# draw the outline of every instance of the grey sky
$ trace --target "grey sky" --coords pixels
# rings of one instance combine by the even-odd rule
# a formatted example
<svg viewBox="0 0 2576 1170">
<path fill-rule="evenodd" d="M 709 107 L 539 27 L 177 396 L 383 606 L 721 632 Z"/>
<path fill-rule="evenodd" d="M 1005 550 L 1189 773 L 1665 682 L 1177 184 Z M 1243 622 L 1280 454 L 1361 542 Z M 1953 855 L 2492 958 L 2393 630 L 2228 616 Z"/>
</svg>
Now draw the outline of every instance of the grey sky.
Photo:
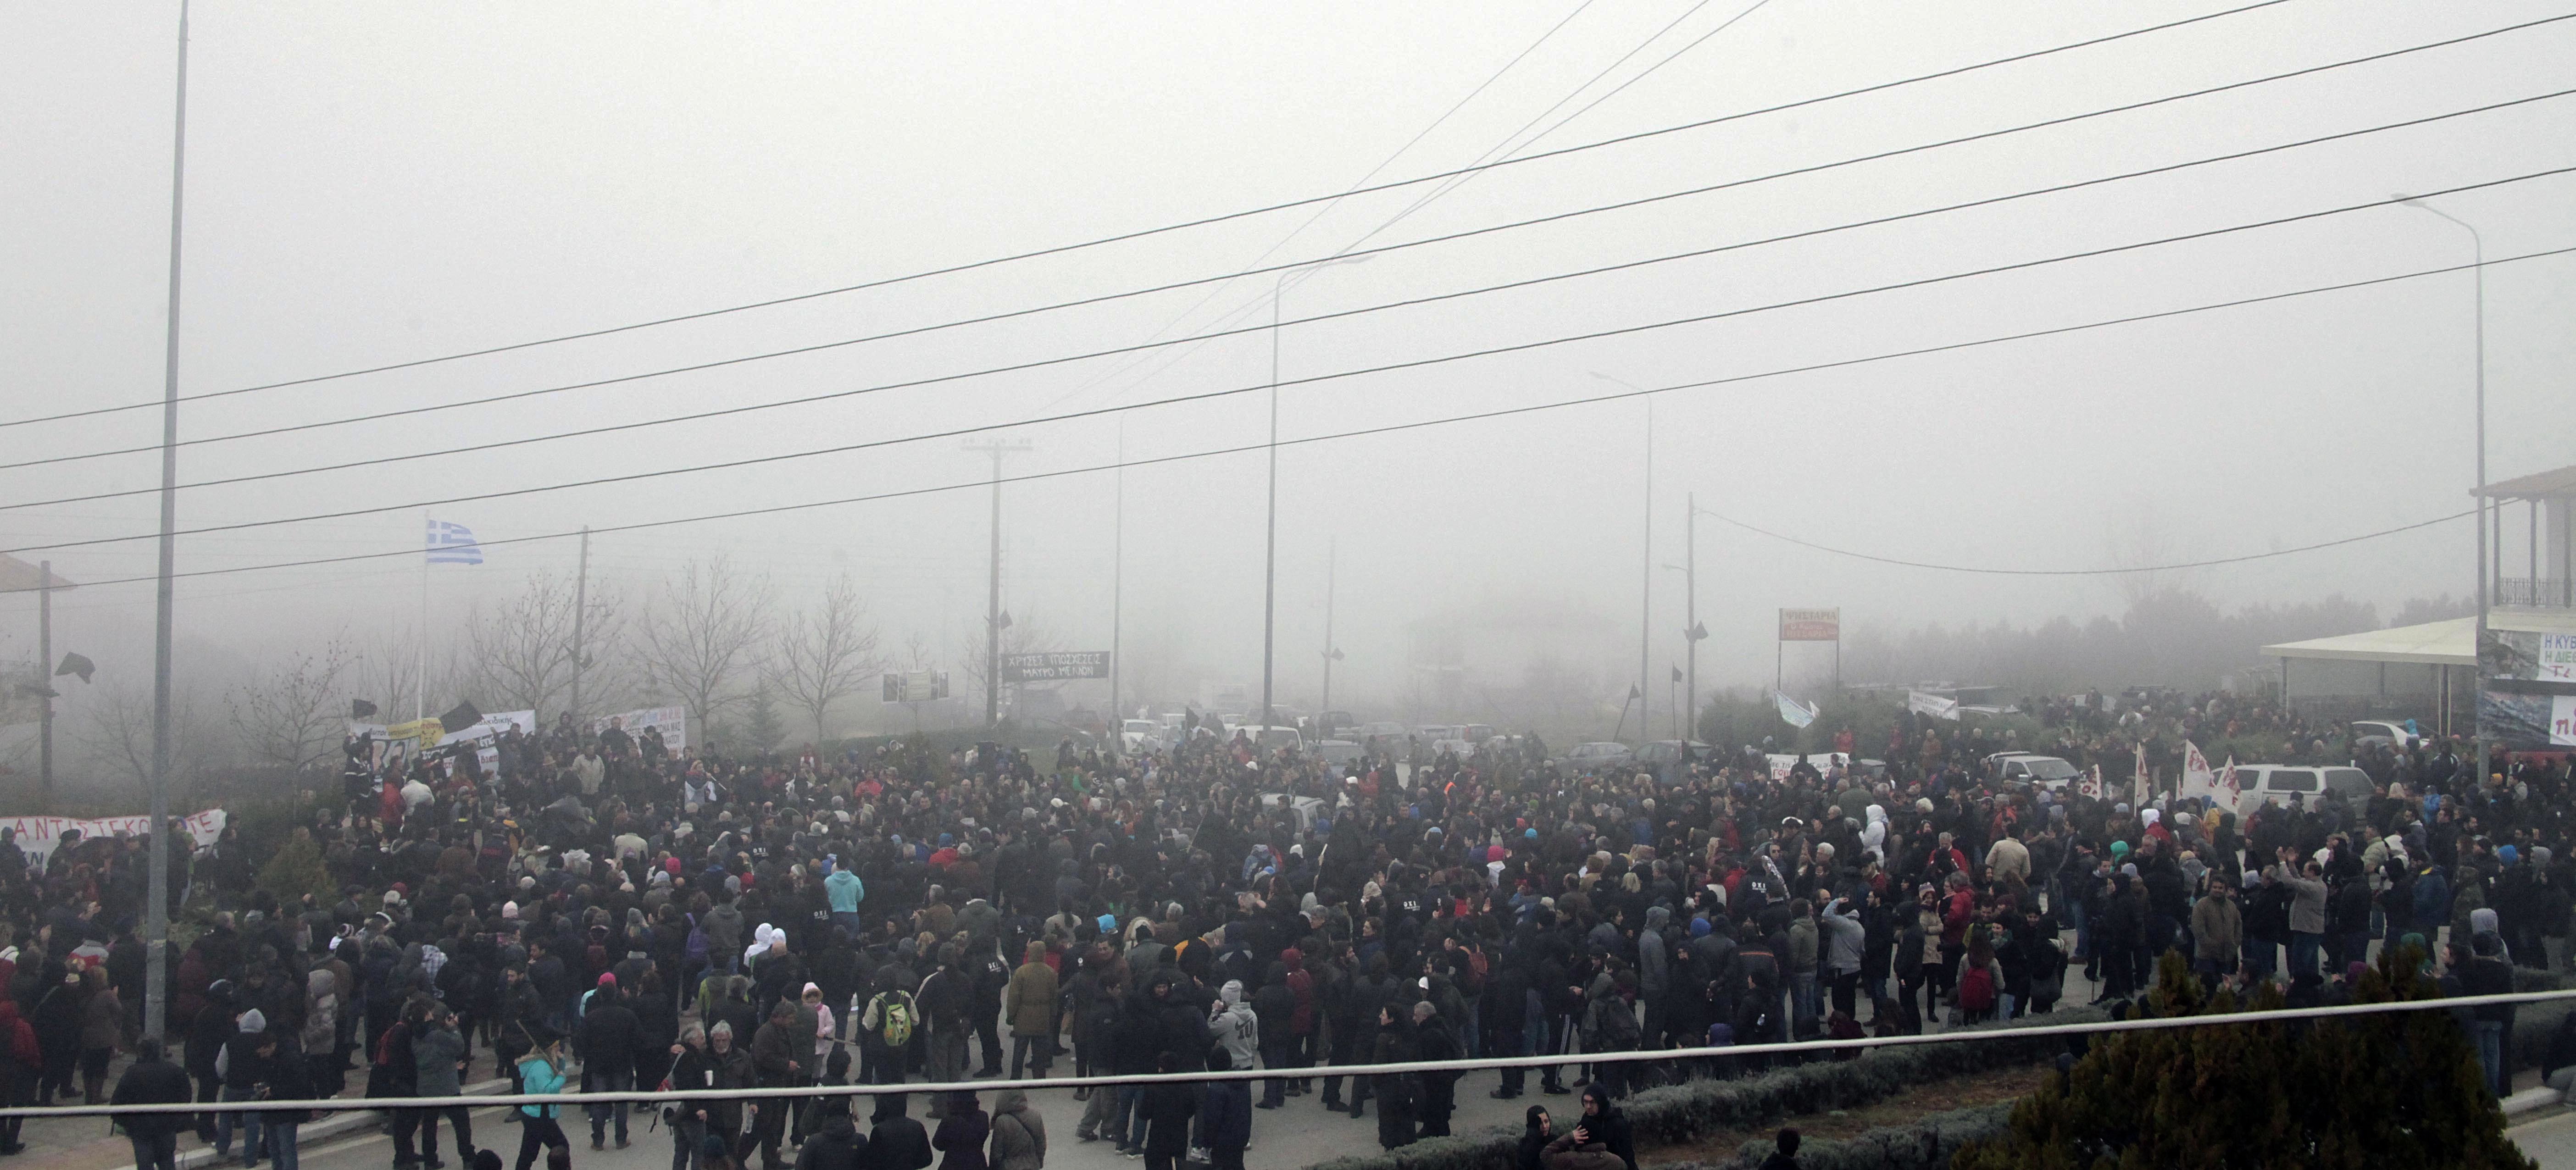
<svg viewBox="0 0 2576 1170">
<path fill-rule="evenodd" d="M 193 27 L 183 390 L 193 394 L 779 296 L 1341 189 L 1359 179 L 1574 7 L 1490 5 L 200 4 Z M 1819 542 L 1926 560 L 2040 567 L 2252 553 L 2431 518 L 2467 506 L 2470 282 L 2466 273 L 2147 324 L 1661 396 L 1655 408 L 1655 561 L 1681 560 L 1681 498 Z M 1786 300 L 2576 165 L 2576 97 L 2062 195 L 1285 331 L 1285 378 Z M 1281 697 L 1312 695 L 1328 540 L 1337 541 L 1346 685 L 1384 695 L 1402 674 L 1403 623 L 1438 609 L 1540 595 L 1615 621 L 1604 669 L 1635 669 L 1644 407 L 1631 401 L 1293 449 L 1281 455 Z M 1291 284 L 1291 317 L 1809 229 L 2530 96 L 2576 84 L 2576 21 L 2147 111 L 1379 258 Z M 174 8 L 54 4 L 0 9 L 0 416 L 139 401 L 159 396 Z M 2466 235 L 2418 211 L 2382 209 L 1929 288 L 1287 390 L 1286 437 L 1606 392 L 1596 369 L 1645 385 L 1713 378 L 2461 263 Z M 1397 241 L 1863 154 L 2554 16 L 2545 4 L 2292 4 L 2045 60 L 1483 175 L 1378 236 Z M 182 526 L 267 518 L 700 463 L 1260 383 L 1271 351 L 1258 333 L 1131 362 L 1113 359 L 621 434 L 182 494 Z M 208 403 L 182 414 L 190 437 L 657 369 L 1247 267 L 1309 214 L 1301 211 L 713 321 Z M 1197 291 L 487 408 L 186 449 L 182 482 L 851 388 L 1146 340 L 1203 296 Z M 1545 139 L 1555 147 L 1863 85 L 2226 6 L 1836 5 L 1776 0 Z M 921 629 L 954 660 L 981 612 L 986 496 L 979 490 L 601 537 L 594 564 L 639 586 L 667 563 L 721 551 L 774 574 L 793 603 L 845 567 L 867 588 L 890 643 Z M 1136 470 L 1126 477 L 1127 630 L 1177 671 L 1258 679 L 1262 482 L 1257 453 Z M 1705 680 L 1767 678 L 1773 607 L 1840 605 L 1852 626 L 2090 614 L 2120 605 L 2109 582 L 1987 579 L 1863 565 L 1701 523 Z M 435 509 L 491 539 L 966 481 L 987 466 L 949 441 Z M 2491 471 L 2498 478 L 2576 461 L 2569 261 L 2502 266 L 2488 275 Z M 419 566 L 407 559 L 185 582 L 182 631 L 254 656 L 332 628 L 413 622 Z M 1107 646 L 1111 476 L 1091 474 L 1008 492 L 1006 602 L 1080 648 Z M 1398 177 L 1468 164 L 1690 7 L 1604 0 L 1387 168 Z M 2226 602 L 2467 591 L 2471 528 L 2461 524 L 2190 579 Z M 183 541 L 182 570 L 414 547 L 418 508 Z M 2497 256 L 2576 244 L 2576 178 L 2558 176 L 2448 198 Z M 1124 429 L 1131 458 L 1257 442 L 1262 398 L 1135 413 Z M 150 531 L 151 496 L 0 513 L 7 546 Z M 152 442 L 156 411 L 0 430 L 0 461 Z M 0 473 L 0 501 L 151 486 L 148 454 Z M 493 549 L 484 568 L 438 571 L 442 614 L 574 558 L 564 541 Z M 103 644 L 149 637 L 151 587 L 127 584 L 64 597 L 63 621 Z M 1419 189 L 1346 201 L 1273 257 L 1330 256 L 1412 203 Z M 1015 472 L 1110 462 L 1121 428 L 1105 419 L 1017 431 L 1038 445 Z M 1577 108 L 1744 7 L 1717 0 L 1563 108 Z M 150 541 L 51 553 L 76 580 L 149 573 Z M 1175 330 L 1268 319 L 1269 278 L 1233 282 Z M 1657 663 L 1679 654 L 1679 575 L 1657 572 Z"/>
</svg>

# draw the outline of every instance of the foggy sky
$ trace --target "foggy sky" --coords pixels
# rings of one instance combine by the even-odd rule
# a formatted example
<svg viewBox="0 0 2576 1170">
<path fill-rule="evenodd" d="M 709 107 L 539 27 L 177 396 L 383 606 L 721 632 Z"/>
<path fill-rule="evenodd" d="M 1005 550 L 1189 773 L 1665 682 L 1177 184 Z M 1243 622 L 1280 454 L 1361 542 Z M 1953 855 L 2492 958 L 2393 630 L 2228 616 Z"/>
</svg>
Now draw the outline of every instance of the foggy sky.
<svg viewBox="0 0 2576 1170">
<path fill-rule="evenodd" d="M 1563 17 L 1573 4 L 1426 5 L 200 4 L 192 21 L 182 393 L 202 393 L 782 296 L 1349 188 Z M 1635 671 L 1643 565 L 1682 562 L 1682 499 L 1816 542 L 1911 560 L 2058 568 L 2226 556 L 2332 539 L 2463 510 L 2471 480 L 2471 279 L 2463 273 L 2136 325 L 1657 396 L 1652 552 L 1643 549 L 1647 409 L 1636 400 L 1286 449 L 1280 454 L 1280 698 L 1312 701 L 1330 542 L 1338 551 L 1338 691 L 1363 706 L 1402 678 L 1405 623 L 1435 612 L 1546 600 L 1614 622 L 1598 662 Z M 2075 192 L 1283 331 L 1283 379 L 1879 285 L 2576 164 L 2576 97 Z M 2145 111 L 1384 256 L 1290 280 L 1290 318 L 1837 224 L 2524 97 L 2570 85 L 2576 21 Z M 0 12 L 0 417 L 154 400 L 161 394 L 175 8 L 19 4 Z M 2395 207 L 1786 311 L 1285 389 L 1284 438 L 1615 391 L 1591 370 L 1653 387 L 2464 263 L 2465 232 Z M 1477 176 L 1374 237 L 1381 244 L 1701 185 L 2157 96 L 2554 15 L 2552 6 L 2295 3 L 2183 30 Z M 186 438 L 642 372 L 1343 251 L 1431 190 L 1422 186 L 1297 211 L 708 321 L 188 406 Z M 181 494 L 182 528 L 594 478 L 1263 383 L 1271 339 L 1258 333 L 1182 348 L 623 433 Z M 1066 312 L 493 406 L 182 449 L 182 482 L 802 396 L 1269 320 L 1270 276 Z M 1776 0 L 1540 141 L 1555 148 L 2045 47 L 2224 5 L 1832 5 Z M 890 646 L 920 630 L 955 669 L 982 614 L 989 500 L 981 489 L 599 536 L 593 571 L 639 596 L 665 567 L 718 552 L 771 574 L 792 606 L 846 569 L 865 589 Z M 1124 478 L 1126 644 L 1184 674 L 1259 681 L 1264 463 L 1257 453 L 1131 469 Z M 2116 580 L 1970 577 L 1839 559 L 1701 520 L 1702 682 L 1768 679 L 1774 607 L 1841 606 L 1849 627 L 2116 613 Z M 489 540 L 979 480 L 990 465 L 951 440 L 431 509 Z M 2491 477 L 2576 463 L 2566 258 L 2496 267 L 2486 281 Z M 420 609 L 418 556 L 182 581 L 178 621 L 190 646 L 257 659 L 341 628 L 410 627 Z M 1109 646 L 1114 477 L 1095 473 L 1005 489 L 1005 604 L 1083 650 Z M 1598 3 L 1387 166 L 1380 179 L 1467 166 L 1690 7 Z M 2346 593 L 2380 603 L 2471 588 L 2471 527 L 2457 522 L 2367 544 L 2177 578 L 2230 604 Z M 1008 431 L 1035 444 L 1018 472 L 1167 456 L 1261 440 L 1263 396 Z M 418 547 L 421 508 L 182 539 L 181 571 Z M 2576 244 L 2576 179 L 2558 176 L 2445 198 L 2498 256 Z M 148 676 L 149 583 L 88 588 L 58 601 L 59 642 L 93 645 L 110 675 Z M 4 547 L 152 531 L 149 494 L 0 514 Z M 435 571 L 433 624 L 575 558 L 561 540 L 489 549 L 484 567 Z M 0 430 L 0 461 L 155 442 L 158 410 Z M 0 473 L 0 503 L 154 486 L 150 454 Z M 1545 128 L 1742 9 L 1712 2 L 1536 125 Z M 149 574 L 151 541 L 38 553 L 75 581 Z M 1680 655 L 1681 575 L 1655 569 L 1653 674 Z M 1 657 L 28 653 L 33 599 L 0 601 Z"/>
</svg>

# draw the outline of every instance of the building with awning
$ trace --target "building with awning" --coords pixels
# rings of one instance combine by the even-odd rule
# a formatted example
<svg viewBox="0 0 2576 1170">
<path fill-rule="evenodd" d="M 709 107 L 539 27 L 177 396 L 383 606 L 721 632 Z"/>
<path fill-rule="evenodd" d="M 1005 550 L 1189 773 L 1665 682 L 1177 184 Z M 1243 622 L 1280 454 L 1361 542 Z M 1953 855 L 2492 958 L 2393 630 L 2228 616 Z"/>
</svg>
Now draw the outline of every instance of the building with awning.
<svg viewBox="0 0 2576 1170">
<path fill-rule="evenodd" d="M 2463 727 L 2475 687 L 2477 618 L 2466 616 L 2427 623 L 2263 646 L 2260 654 L 2278 661 L 2284 702 L 2364 699 L 2402 706 L 2411 700 L 2429 709 L 2420 713 L 2446 728 L 2449 714 L 2456 709 Z M 2576 609 L 2515 607 L 2490 610 L 2489 625 L 2496 630 L 2576 634 Z"/>
</svg>

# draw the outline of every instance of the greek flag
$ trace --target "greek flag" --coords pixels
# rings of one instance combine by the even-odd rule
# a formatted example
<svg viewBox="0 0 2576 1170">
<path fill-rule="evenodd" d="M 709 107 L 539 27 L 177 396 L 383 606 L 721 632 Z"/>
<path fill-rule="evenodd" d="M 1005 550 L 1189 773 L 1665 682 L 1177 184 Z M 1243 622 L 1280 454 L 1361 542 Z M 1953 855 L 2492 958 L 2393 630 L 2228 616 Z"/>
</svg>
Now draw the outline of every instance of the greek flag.
<svg viewBox="0 0 2576 1170">
<path fill-rule="evenodd" d="M 427 563 L 479 565 L 483 560 L 478 543 L 470 529 L 460 524 L 427 520 L 426 547 Z"/>
</svg>

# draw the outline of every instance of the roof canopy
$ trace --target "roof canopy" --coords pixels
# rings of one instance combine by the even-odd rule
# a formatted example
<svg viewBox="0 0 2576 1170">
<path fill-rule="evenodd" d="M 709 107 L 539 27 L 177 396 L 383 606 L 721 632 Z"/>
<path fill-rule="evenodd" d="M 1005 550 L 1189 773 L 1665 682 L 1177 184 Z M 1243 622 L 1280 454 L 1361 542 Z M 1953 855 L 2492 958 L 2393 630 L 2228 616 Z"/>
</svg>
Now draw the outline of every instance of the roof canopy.
<svg viewBox="0 0 2576 1170">
<path fill-rule="evenodd" d="M 2462 617 L 2421 624 L 2266 646 L 2260 651 L 2264 657 L 2472 666 L 2476 665 L 2476 617 Z M 2576 632 L 2576 611 L 2493 610 L 2489 615 L 2489 625 L 2494 629 L 2559 633 Z"/>
<path fill-rule="evenodd" d="M 2571 466 L 2532 474 L 2488 485 L 2483 494 L 2486 498 L 2505 500 L 2555 499 L 2576 498 L 2576 464 Z M 2472 496 L 2481 494 L 2473 491 Z"/>
</svg>

